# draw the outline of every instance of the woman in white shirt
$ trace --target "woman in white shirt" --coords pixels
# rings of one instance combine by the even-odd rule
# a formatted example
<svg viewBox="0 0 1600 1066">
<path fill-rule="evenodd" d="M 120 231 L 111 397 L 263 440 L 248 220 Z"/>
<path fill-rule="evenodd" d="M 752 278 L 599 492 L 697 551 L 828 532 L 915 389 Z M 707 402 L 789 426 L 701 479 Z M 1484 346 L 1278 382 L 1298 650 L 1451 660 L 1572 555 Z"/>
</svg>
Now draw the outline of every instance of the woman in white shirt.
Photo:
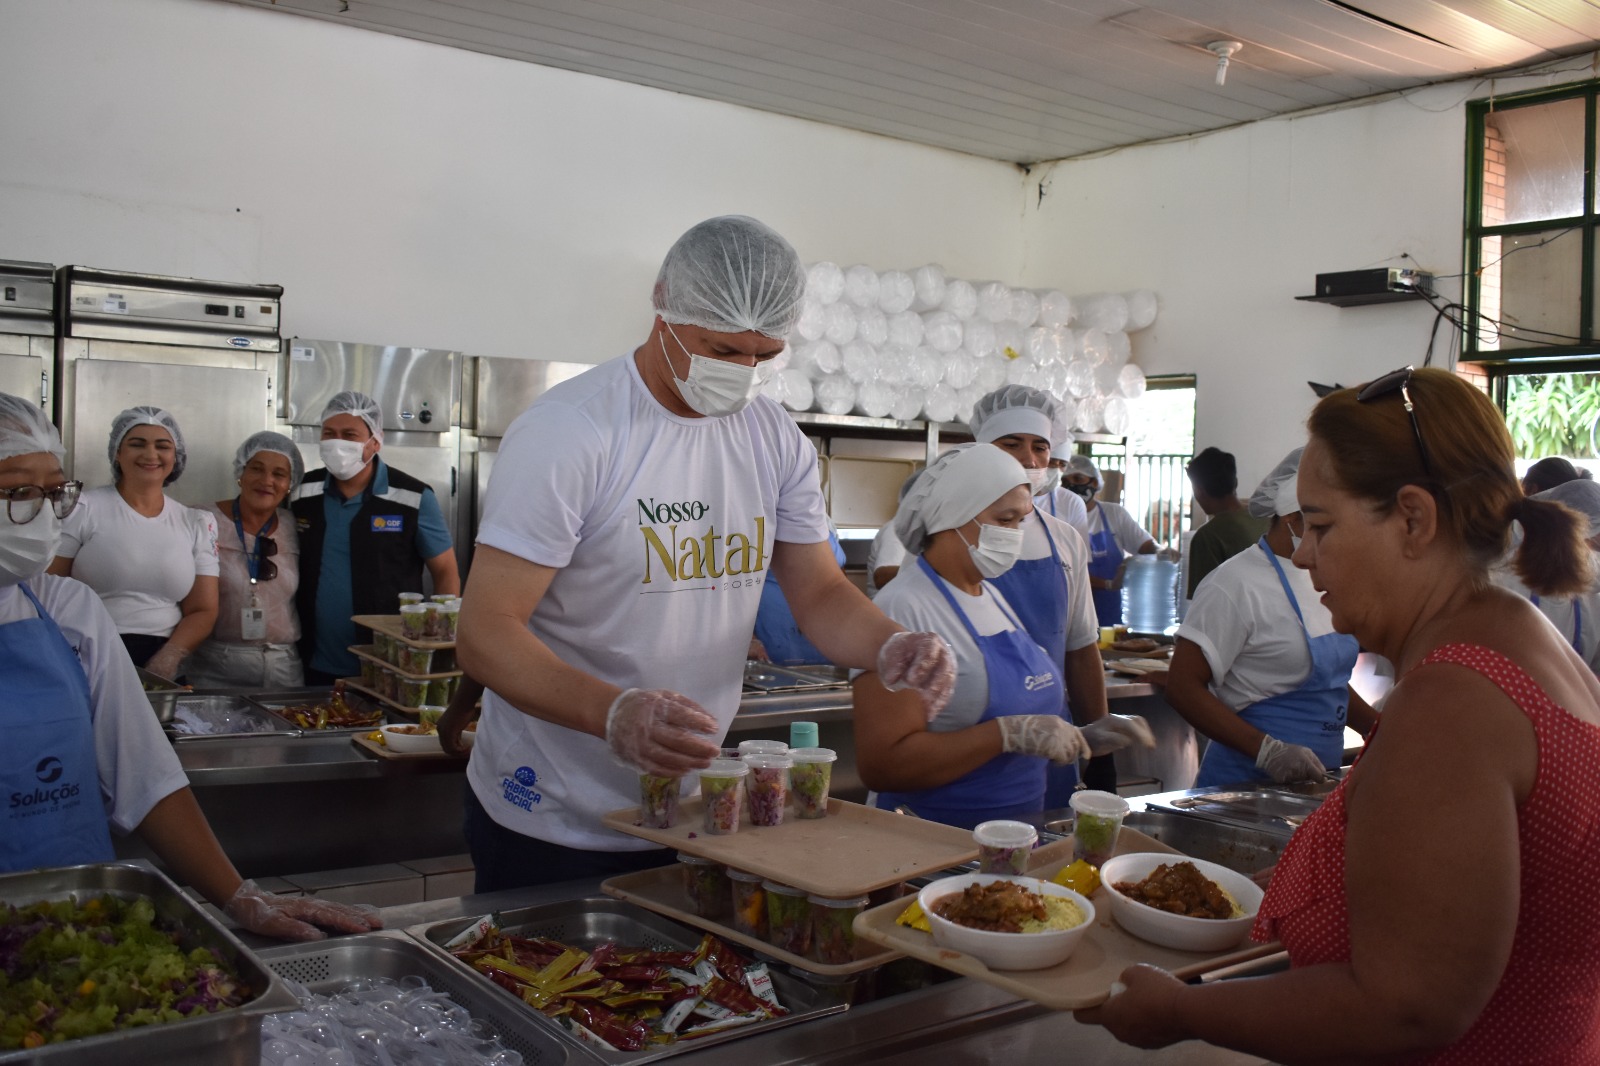
<svg viewBox="0 0 1600 1066">
<path fill-rule="evenodd" d="M 908 553 L 906 566 L 874 602 L 895 622 L 939 634 L 954 651 L 958 678 L 949 704 L 929 722 L 914 692 L 888 690 L 872 670 L 854 678 L 854 728 L 860 774 L 883 808 L 905 806 L 921 817 L 969 828 L 984 820 L 1025 816 L 1042 810 L 1047 762 L 1067 763 L 1151 739 L 1142 721 L 1110 715 L 1080 730 L 1062 717 L 1063 668 L 1027 635 L 1011 606 L 989 581 L 1009 571 L 1022 550 L 1021 521 L 1032 511 L 1032 487 L 1020 463 L 992 444 L 978 444 L 946 453 L 923 473 L 901 504 L 893 523 Z"/>
<path fill-rule="evenodd" d="M 1151 535 L 1119 504 L 1098 500 L 1095 495 L 1103 485 L 1099 469 L 1086 455 L 1072 455 L 1068 461 L 1062 485 L 1082 499 L 1087 509 L 1087 539 L 1090 550 L 1090 582 L 1098 620 L 1101 626 L 1114 626 L 1122 623 L 1122 582 L 1125 557 L 1135 554 L 1155 554 L 1158 549 Z"/>
<path fill-rule="evenodd" d="M 170 499 L 162 490 L 181 476 L 187 459 L 182 436 L 173 415 L 150 405 L 123 410 L 114 420 L 108 446 L 114 484 L 86 492 L 64 524 L 60 548 L 48 572 L 84 581 L 101 596 L 134 663 L 162 677 L 178 678 L 183 660 L 211 634 L 218 613 L 216 523 L 207 514 Z"/>
<path fill-rule="evenodd" d="M 305 682 L 297 643 L 301 634 L 295 599 L 299 578 L 299 550 L 295 519 L 282 505 L 304 474 L 303 458 L 292 440 L 280 434 L 268 431 L 253 434 L 237 450 L 233 464 L 240 491 L 234 499 L 217 501 L 210 517 L 219 528 L 219 609 L 213 633 L 196 651 L 187 664 L 188 681 L 197 687 L 250 688 L 259 691 L 299 687 Z"/>
</svg>

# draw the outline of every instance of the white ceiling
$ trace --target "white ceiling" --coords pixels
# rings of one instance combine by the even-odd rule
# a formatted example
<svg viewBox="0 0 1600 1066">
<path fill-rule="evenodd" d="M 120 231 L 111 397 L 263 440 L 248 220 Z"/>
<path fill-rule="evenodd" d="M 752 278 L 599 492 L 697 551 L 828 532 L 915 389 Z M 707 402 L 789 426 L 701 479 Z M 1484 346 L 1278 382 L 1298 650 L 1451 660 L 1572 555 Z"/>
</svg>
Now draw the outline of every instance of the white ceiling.
<svg viewBox="0 0 1600 1066">
<path fill-rule="evenodd" d="M 1600 0 L 1006 0 L 227 0 L 693 95 L 1011 162 L 1030 163 L 1203 131 L 1430 83 L 1493 72 L 1593 50 L 1600 38 Z M 1220 39 L 1242 42 L 1221 88 L 1215 82 L 1216 58 L 1204 45 Z"/>
</svg>

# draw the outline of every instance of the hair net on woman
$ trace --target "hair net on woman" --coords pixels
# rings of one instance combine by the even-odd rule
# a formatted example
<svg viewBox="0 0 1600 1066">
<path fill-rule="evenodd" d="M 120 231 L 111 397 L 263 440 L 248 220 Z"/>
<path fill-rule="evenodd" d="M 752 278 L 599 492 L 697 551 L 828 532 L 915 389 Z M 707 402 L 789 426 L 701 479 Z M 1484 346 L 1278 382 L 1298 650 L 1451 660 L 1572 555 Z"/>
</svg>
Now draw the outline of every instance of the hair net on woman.
<svg viewBox="0 0 1600 1066">
<path fill-rule="evenodd" d="M 241 477 L 250 460 L 256 455 L 264 451 L 282 455 L 289 459 L 291 467 L 291 488 L 300 484 L 305 472 L 303 459 L 294 442 L 284 435 L 270 431 L 263 431 L 252 435 L 239 446 L 234 457 L 234 472 L 236 479 Z"/>
<path fill-rule="evenodd" d="M 123 476 L 116 460 L 117 453 L 126 436 L 136 427 L 142 425 L 156 426 L 167 430 L 174 442 L 175 458 L 173 469 L 162 484 L 169 485 L 178 480 L 186 467 L 187 455 L 184 439 L 175 417 L 163 409 L 148 405 L 141 405 L 124 410 L 114 418 L 109 440 L 108 457 L 111 463 L 114 480 L 119 483 Z"/>
<path fill-rule="evenodd" d="M 893 521 L 896 535 L 910 554 L 920 554 L 932 534 L 965 525 L 1012 488 L 1029 483 L 1020 463 L 1007 452 L 991 444 L 974 444 L 951 450 L 926 468 L 901 502 Z"/>
<path fill-rule="evenodd" d="M 1600 485 L 1591 480 L 1575 479 L 1538 493 L 1532 498 L 1560 503 L 1584 517 L 1588 523 L 1586 537 L 1593 537 L 1600 533 Z"/>
<path fill-rule="evenodd" d="M 362 420 L 367 426 L 373 437 L 382 440 L 382 407 L 370 396 L 355 390 L 346 390 L 338 393 L 329 400 L 318 421 L 325 422 L 332 417 L 345 414 L 354 415 Z"/>
<path fill-rule="evenodd" d="M 991 443 L 1003 437 L 1018 433 L 1032 434 L 1052 444 L 1070 437 L 1070 427 L 1065 423 L 1061 403 L 1048 393 L 1025 385 L 1010 384 L 986 394 L 975 403 L 968 423 L 974 437 L 978 442 Z"/>
<path fill-rule="evenodd" d="M 1069 463 L 1074 454 L 1075 438 L 1069 431 L 1063 439 L 1053 445 L 1051 452 L 1051 460 Z"/>
<path fill-rule="evenodd" d="M 1297 474 L 1304 446 L 1294 449 L 1272 470 L 1252 494 L 1248 503 L 1248 511 L 1253 517 L 1262 518 L 1292 514 L 1300 509 L 1297 496 Z"/>
<path fill-rule="evenodd" d="M 653 290 L 653 307 L 665 322 L 731 333 L 754 331 L 778 340 L 788 334 L 798 318 L 806 275 L 797 252 L 782 236 L 754 218 L 734 215 L 708 219 L 691 228 L 674 243 L 664 259 Z"/>
<path fill-rule="evenodd" d="M 1089 457 L 1079 454 L 1074 454 L 1067 460 L 1068 464 L 1063 476 L 1068 476 L 1075 474 L 1091 478 L 1097 487 L 1103 484 L 1101 474 L 1098 468 Z"/>
<path fill-rule="evenodd" d="M 0 392 L 0 460 L 36 453 L 50 453 L 64 460 L 64 449 L 57 431 L 38 406 L 23 398 Z"/>
</svg>

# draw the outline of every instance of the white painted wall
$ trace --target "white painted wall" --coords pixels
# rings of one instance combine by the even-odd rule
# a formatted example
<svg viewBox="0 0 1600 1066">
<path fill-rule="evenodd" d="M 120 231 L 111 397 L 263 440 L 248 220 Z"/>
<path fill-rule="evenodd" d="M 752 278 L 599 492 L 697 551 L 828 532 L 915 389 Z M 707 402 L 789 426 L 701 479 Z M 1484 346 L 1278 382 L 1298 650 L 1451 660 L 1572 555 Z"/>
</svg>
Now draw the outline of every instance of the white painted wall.
<svg viewBox="0 0 1600 1066">
<path fill-rule="evenodd" d="M 1242 490 L 1248 492 L 1290 448 L 1304 442 L 1303 422 L 1316 398 L 1305 382 L 1353 384 L 1424 357 L 1435 312 L 1422 301 L 1344 309 L 1293 299 L 1313 291 L 1316 274 L 1381 266 L 1417 266 L 1438 276 L 1440 293 L 1458 299 L 1463 258 L 1466 100 L 1489 96 L 1489 88 L 1455 83 L 1348 109 L 1257 123 L 1180 142 L 1145 146 L 1036 169 L 1029 180 L 1043 186 L 1043 200 L 1031 194 L 1022 273 L 1028 283 L 1056 285 L 1072 292 L 1153 287 L 1162 304 L 1155 326 L 1133 336 L 1135 361 L 1149 374 L 1190 373 L 1197 375 L 1197 447 L 1218 446 L 1238 456 Z M 1550 85 L 1551 77 L 1496 80 L 1499 95 Z M 1444 324 L 1435 357 L 1449 347 L 1449 325 Z"/>
<path fill-rule="evenodd" d="M 697 220 L 726 212 L 756 215 L 789 237 L 804 257 L 890 266 L 942 261 L 958 276 L 1013 276 L 1021 237 L 1021 173 L 1004 164 L 714 102 L 250 8 L 204 0 L 0 0 L 0 256 L 208 278 L 283 284 L 285 331 L 309 337 L 456 348 L 472 353 L 594 362 L 628 349 L 644 337 L 655 270 L 671 241 Z"/>
</svg>

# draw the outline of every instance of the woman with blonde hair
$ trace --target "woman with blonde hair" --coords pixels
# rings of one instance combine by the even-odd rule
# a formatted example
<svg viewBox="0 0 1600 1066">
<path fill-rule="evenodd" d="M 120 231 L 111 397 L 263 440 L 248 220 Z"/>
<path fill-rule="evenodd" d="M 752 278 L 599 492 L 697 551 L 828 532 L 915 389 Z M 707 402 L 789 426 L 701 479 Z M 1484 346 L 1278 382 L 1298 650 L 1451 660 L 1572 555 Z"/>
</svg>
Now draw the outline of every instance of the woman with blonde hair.
<svg viewBox="0 0 1600 1066">
<path fill-rule="evenodd" d="M 1126 991 L 1079 1018 L 1105 1025 L 1122 1040 L 1149 1048 L 1197 1038 L 1281 1062 L 1344 1061 L 1571 1064 L 1600 1062 L 1600 910 L 1592 906 L 1600 828 L 1600 682 L 1529 601 L 1491 583 L 1489 570 L 1508 549 L 1513 520 L 1525 530 L 1514 564 L 1530 590 L 1567 595 L 1587 587 L 1590 563 L 1583 520 L 1558 502 L 1525 497 L 1514 473 L 1512 444 L 1500 413 L 1480 391 L 1446 371 L 1407 368 L 1322 399 L 1312 413 L 1297 489 L 1307 531 L 1292 561 L 1309 571 L 1337 628 L 1393 662 L 1398 680 L 1361 759 L 1288 845 L 1263 901 L 1253 936 L 1284 942 L 1292 968 L 1267 977 L 1188 987 L 1152 966 L 1124 971 Z"/>
</svg>

